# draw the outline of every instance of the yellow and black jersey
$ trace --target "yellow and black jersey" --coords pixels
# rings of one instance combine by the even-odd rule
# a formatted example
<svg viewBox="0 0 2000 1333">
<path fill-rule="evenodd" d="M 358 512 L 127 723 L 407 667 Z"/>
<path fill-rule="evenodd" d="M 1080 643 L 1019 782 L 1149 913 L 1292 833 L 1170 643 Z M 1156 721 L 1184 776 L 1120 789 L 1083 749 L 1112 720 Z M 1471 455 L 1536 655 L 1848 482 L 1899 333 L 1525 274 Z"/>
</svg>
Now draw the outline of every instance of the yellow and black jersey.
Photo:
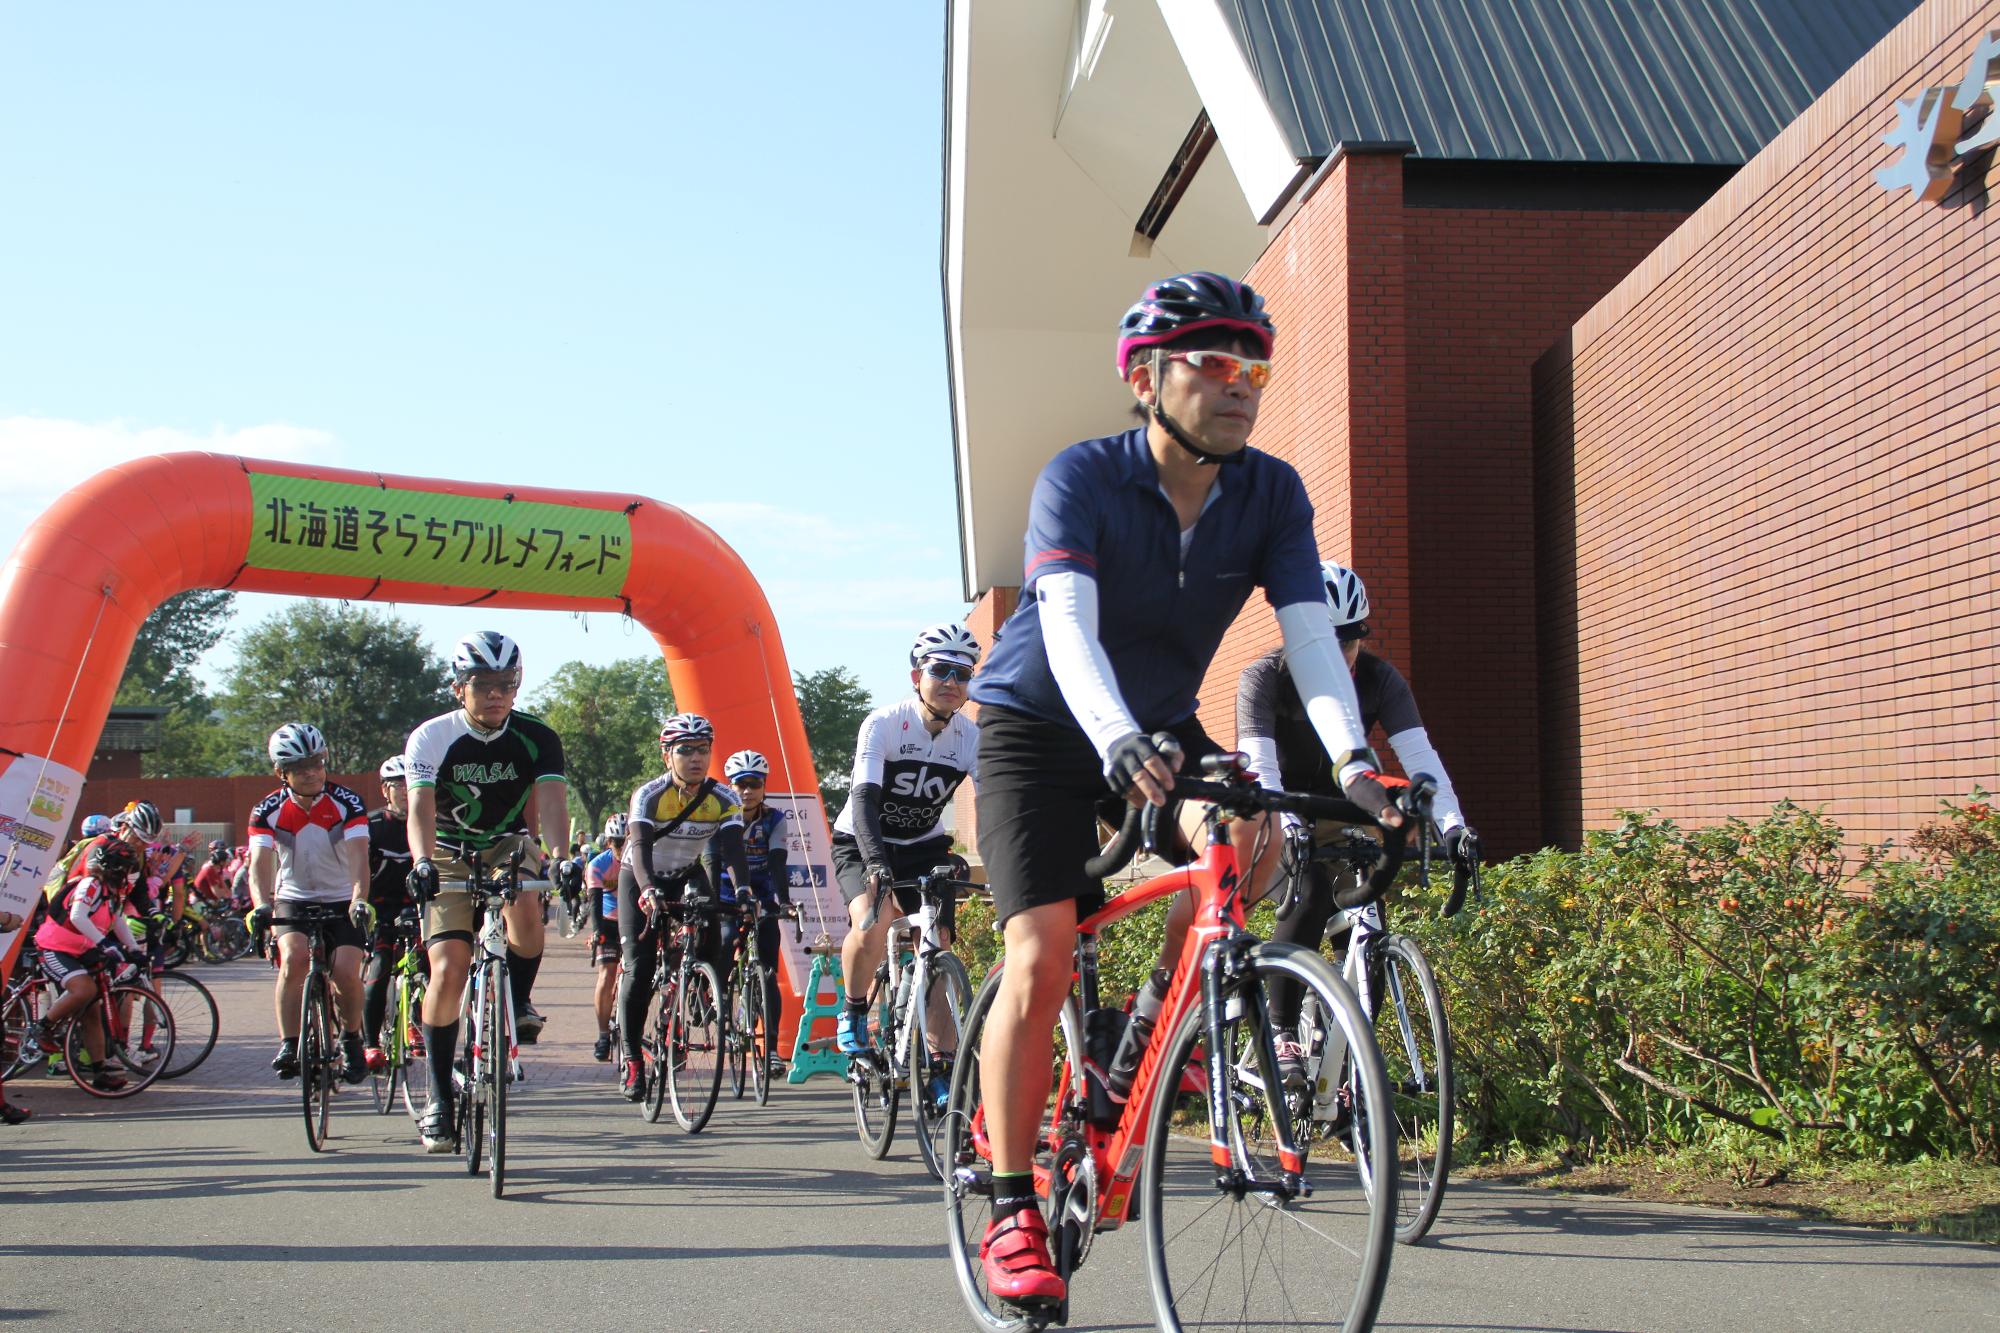
<svg viewBox="0 0 2000 1333">
<path fill-rule="evenodd" d="M 640 875 L 638 858 L 645 825 L 662 831 L 679 819 L 679 823 L 665 836 L 657 837 L 652 848 L 652 873 L 659 878 L 674 874 L 694 863 L 716 832 L 728 826 L 743 827 L 741 804 L 733 789 L 706 776 L 692 798 L 693 808 L 684 820 L 680 818 L 691 799 L 665 773 L 635 790 L 629 809 L 630 835 L 624 851 L 624 862 Z"/>
</svg>

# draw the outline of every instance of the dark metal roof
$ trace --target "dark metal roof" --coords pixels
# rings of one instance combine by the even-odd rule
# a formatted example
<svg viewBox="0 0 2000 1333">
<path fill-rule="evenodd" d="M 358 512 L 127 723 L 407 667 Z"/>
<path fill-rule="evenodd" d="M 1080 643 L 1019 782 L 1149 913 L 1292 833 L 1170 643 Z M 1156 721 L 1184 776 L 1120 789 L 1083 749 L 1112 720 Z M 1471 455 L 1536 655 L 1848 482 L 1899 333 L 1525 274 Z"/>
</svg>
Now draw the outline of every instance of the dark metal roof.
<svg viewBox="0 0 2000 1333">
<path fill-rule="evenodd" d="M 1735 165 L 1748 160 L 1916 7 L 1916 0 L 1221 0 L 1221 7 L 1300 159 L 1324 159 L 1341 143 L 1408 141 L 1418 157 L 1457 160 Z"/>
</svg>

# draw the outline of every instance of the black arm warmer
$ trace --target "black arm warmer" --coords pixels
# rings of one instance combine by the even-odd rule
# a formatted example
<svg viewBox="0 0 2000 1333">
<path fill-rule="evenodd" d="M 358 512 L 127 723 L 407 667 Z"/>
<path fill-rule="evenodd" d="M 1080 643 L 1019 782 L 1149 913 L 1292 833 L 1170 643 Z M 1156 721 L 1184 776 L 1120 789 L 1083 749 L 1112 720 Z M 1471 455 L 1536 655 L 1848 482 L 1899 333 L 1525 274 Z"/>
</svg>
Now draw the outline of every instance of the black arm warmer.
<svg viewBox="0 0 2000 1333">
<path fill-rule="evenodd" d="M 855 812 L 854 824 L 856 841 L 865 863 L 888 865 L 891 861 L 880 834 L 880 818 L 882 806 L 882 792 L 879 784 L 867 783 L 854 786 L 849 799 Z"/>
<path fill-rule="evenodd" d="M 710 841 L 716 860 L 728 869 L 734 886 L 737 890 L 747 892 L 751 890 L 751 881 L 744 847 L 743 830 L 739 824 L 728 824 L 718 829 Z M 712 879 L 720 895 L 720 879 Z"/>
<path fill-rule="evenodd" d="M 791 902 L 788 878 L 788 852 L 783 846 L 772 846 L 766 852 L 766 869 L 771 892 L 782 905 Z"/>
</svg>

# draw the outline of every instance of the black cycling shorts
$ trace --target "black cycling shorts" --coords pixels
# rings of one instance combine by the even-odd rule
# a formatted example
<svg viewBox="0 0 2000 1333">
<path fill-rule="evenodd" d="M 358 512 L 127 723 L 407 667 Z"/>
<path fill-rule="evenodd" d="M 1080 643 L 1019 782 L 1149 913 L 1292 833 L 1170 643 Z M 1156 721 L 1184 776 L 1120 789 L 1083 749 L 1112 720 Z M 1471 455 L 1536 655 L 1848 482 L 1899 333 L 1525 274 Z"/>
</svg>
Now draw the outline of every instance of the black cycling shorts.
<svg viewBox="0 0 2000 1333">
<path fill-rule="evenodd" d="M 1105 900 L 1102 882 L 1086 877 L 1083 865 L 1101 849 L 1100 821 L 1116 826 L 1123 820 L 1127 802 L 1109 791 L 1100 757 L 1084 732 L 1074 725 L 1054 723 L 987 703 L 980 709 L 976 811 L 979 848 L 1000 926 L 1020 910 L 1075 899 L 1079 919 L 1098 909 Z M 1199 773 L 1199 758 L 1220 751 L 1195 716 L 1160 729 L 1173 734 L 1184 750 L 1182 773 Z"/>
<path fill-rule="evenodd" d="M 327 922 L 325 926 L 330 949 L 349 948 L 364 950 L 368 948 L 367 935 L 344 914 L 337 920 Z M 274 940 L 292 933 L 309 934 L 314 927 L 286 916 L 288 904 L 283 900 L 275 904 L 271 925 L 271 934 Z"/>
<path fill-rule="evenodd" d="M 915 879 L 950 861 L 952 852 L 950 835 L 942 835 L 913 844 L 886 844 L 893 876 L 897 880 Z M 851 904 L 867 892 L 866 867 L 856 840 L 849 835 L 834 834 L 831 845 L 834 873 L 844 901 Z M 902 913 L 916 912 L 922 903 L 914 887 L 897 887 L 895 896 Z M 956 895 L 944 905 L 939 924 L 948 932 L 955 927 Z"/>
<path fill-rule="evenodd" d="M 43 975 L 58 987 L 64 987 L 69 978 L 76 975 L 87 975 L 105 962 L 99 950 L 93 949 L 82 955 L 66 953 L 44 948 L 40 953 L 40 964 Z"/>
</svg>

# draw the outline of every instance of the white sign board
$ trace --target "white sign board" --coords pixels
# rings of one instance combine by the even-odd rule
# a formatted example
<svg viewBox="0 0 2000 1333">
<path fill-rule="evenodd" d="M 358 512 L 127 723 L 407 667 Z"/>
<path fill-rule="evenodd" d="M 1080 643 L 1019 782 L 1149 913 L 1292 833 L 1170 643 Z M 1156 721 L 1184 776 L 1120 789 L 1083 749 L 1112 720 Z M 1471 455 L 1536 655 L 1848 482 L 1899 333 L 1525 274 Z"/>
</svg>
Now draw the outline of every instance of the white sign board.
<svg viewBox="0 0 2000 1333">
<path fill-rule="evenodd" d="M 63 840 L 83 785 L 82 774 L 34 755 L 18 755 L 0 775 L 0 889 L 0 909 L 27 918 L 46 877 L 63 850 Z M 11 960 L 19 931 L 0 933 L 0 960 Z"/>
</svg>

